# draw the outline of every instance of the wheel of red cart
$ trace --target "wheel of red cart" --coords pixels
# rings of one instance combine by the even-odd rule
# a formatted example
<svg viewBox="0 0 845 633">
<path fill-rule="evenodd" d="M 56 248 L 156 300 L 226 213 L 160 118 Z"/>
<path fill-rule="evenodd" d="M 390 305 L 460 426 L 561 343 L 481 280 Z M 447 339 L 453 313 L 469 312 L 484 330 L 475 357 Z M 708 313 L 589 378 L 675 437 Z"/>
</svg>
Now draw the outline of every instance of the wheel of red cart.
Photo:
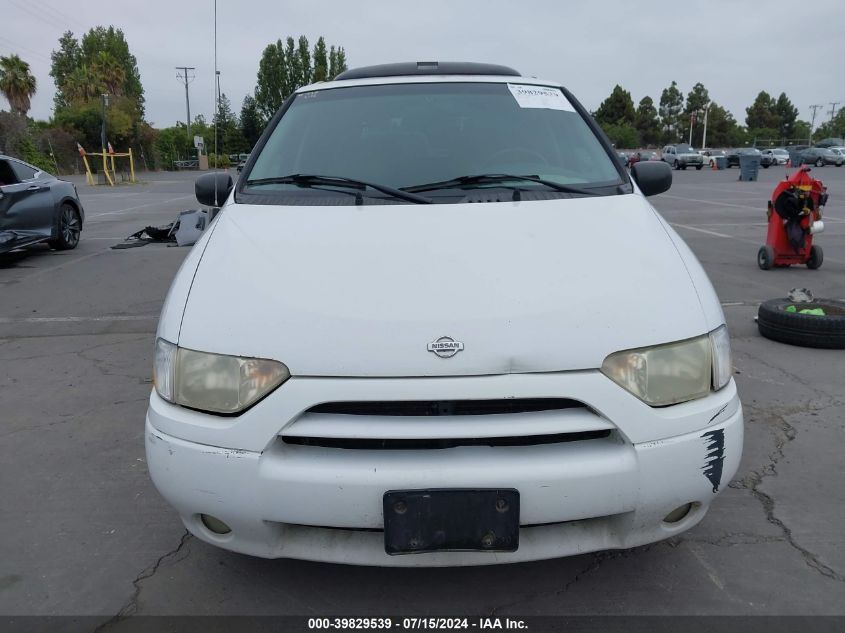
<svg viewBox="0 0 845 633">
<path fill-rule="evenodd" d="M 820 268 L 823 262 L 823 251 L 821 247 L 817 245 L 813 245 L 810 250 L 809 258 L 806 264 L 809 269 L 816 269 Z"/>
<path fill-rule="evenodd" d="M 757 257 L 758 266 L 763 270 L 768 270 L 773 266 L 774 260 L 774 249 L 768 245 L 760 246 Z"/>
</svg>

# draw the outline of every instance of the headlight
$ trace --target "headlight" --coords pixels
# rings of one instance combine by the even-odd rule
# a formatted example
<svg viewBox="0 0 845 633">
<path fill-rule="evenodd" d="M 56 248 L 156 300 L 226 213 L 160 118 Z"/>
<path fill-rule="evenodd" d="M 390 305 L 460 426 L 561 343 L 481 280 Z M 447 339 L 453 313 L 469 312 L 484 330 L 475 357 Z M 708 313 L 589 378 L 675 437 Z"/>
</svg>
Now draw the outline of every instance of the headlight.
<svg viewBox="0 0 845 633">
<path fill-rule="evenodd" d="M 603 362 L 601 372 L 638 398 L 651 406 L 667 406 L 706 396 L 712 389 L 719 390 L 727 384 L 731 375 L 731 362 L 729 338 L 726 327 L 722 325 L 708 335 L 674 343 L 619 352 L 609 355 Z"/>
<path fill-rule="evenodd" d="M 234 414 L 246 409 L 268 394 L 288 379 L 290 374 L 286 366 L 278 361 L 213 354 L 180 348 L 160 337 L 156 343 L 154 370 L 154 385 L 159 396 L 172 403 L 199 410 L 224 414 Z"/>
</svg>

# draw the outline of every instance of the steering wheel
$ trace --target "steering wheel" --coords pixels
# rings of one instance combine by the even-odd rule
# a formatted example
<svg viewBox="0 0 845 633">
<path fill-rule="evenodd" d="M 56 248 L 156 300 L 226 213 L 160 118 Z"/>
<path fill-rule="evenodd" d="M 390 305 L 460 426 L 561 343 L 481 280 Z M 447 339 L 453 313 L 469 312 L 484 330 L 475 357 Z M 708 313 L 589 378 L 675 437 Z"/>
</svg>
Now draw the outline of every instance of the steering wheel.
<svg viewBox="0 0 845 633">
<path fill-rule="evenodd" d="M 516 147 L 514 148 L 508 148 L 500 150 L 494 153 L 487 158 L 484 163 L 485 167 L 499 161 L 502 157 L 510 155 L 520 156 L 529 158 L 531 162 L 539 162 L 545 165 L 549 164 L 547 159 L 540 153 L 530 149 Z"/>
</svg>

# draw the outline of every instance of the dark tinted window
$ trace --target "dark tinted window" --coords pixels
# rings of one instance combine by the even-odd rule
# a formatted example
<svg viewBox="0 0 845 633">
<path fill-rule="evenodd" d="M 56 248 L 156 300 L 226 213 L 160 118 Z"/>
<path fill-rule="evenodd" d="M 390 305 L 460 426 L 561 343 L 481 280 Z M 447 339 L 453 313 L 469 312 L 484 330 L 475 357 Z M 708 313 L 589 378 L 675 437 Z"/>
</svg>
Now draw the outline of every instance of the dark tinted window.
<svg viewBox="0 0 845 633">
<path fill-rule="evenodd" d="M 22 163 L 15 161 L 10 161 L 13 169 L 19 180 L 23 181 L 26 180 L 33 179 L 38 171 Z"/>
</svg>

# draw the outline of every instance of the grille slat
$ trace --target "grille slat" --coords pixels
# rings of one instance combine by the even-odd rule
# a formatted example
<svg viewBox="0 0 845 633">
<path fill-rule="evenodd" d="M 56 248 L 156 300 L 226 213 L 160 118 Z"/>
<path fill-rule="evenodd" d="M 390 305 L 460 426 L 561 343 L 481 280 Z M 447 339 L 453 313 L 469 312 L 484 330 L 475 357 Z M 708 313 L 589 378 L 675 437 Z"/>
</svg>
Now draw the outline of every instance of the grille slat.
<svg viewBox="0 0 845 633">
<path fill-rule="evenodd" d="M 511 414 L 558 410 L 577 408 L 585 408 L 584 404 L 575 400 L 560 398 L 512 398 L 508 399 L 474 400 L 358 401 L 324 403 L 310 408 L 308 412 L 313 413 L 370 416 L 403 416 L 420 417 L 443 416 L 482 415 Z"/>
<path fill-rule="evenodd" d="M 360 450 L 419 450 L 442 449 L 471 446 L 506 447 L 531 446 L 600 439 L 610 437 L 611 430 L 588 431 L 539 435 L 469 438 L 404 438 L 398 439 L 376 438 L 347 438 L 283 436 L 283 441 L 287 444 L 303 446 Z"/>
</svg>

